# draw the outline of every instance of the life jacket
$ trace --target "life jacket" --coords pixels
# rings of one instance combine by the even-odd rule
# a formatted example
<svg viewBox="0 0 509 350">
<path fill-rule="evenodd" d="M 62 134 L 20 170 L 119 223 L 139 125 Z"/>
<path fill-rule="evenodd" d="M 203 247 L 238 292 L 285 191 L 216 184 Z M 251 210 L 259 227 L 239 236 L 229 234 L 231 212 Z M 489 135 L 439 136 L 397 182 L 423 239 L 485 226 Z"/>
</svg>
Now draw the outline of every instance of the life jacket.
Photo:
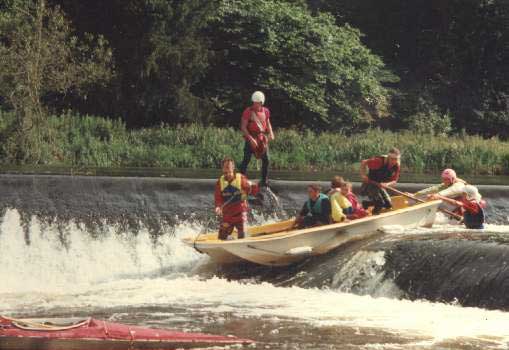
<svg viewBox="0 0 509 350">
<path fill-rule="evenodd" d="M 256 138 L 257 135 L 261 133 L 266 133 L 267 131 L 267 115 L 265 107 L 262 107 L 262 111 L 265 116 L 265 120 L 260 120 L 260 119 L 255 111 L 253 110 L 250 111 L 250 117 L 247 124 L 247 129 L 252 136 Z"/>
<path fill-rule="evenodd" d="M 265 120 L 261 120 L 256 112 L 249 107 L 249 118 L 247 124 L 247 129 L 249 133 L 252 138 L 246 138 L 250 145 L 251 150 L 257 159 L 259 159 L 266 153 L 268 148 L 267 127 L 268 120 L 267 117 L 267 109 L 263 106 L 261 111 L 265 116 Z"/>
<path fill-rule="evenodd" d="M 485 218 L 485 214 L 483 209 L 479 203 L 477 203 L 478 208 L 479 210 L 477 214 L 472 214 L 469 212 L 465 210 L 463 214 L 464 222 L 465 226 L 470 229 L 483 229 L 484 227 Z"/>
<path fill-rule="evenodd" d="M 389 181 L 399 169 L 399 165 L 393 165 L 395 166 L 389 168 L 388 164 L 386 162 L 387 156 L 380 156 L 383 162 L 383 164 L 380 168 L 376 169 L 369 169 L 368 178 L 373 181 L 376 182 L 380 183 Z"/>
<path fill-rule="evenodd" d="M 247 200 L 247 195 L 242 189 L 242 173 L 236 173 L 233 182 L 228 182 L 225 178 L 223 174 L 220 179 L 220 189 L 223 200 L 228 205 L 235 204 Z"/>
<path fill-rule="evenodd" d="M 328 196 L 320 192 L 319 196 L 313 204 L 311 200 L 312 199 L 308 199 L 306 203 L 306 206 L 308 210 L 308 216 L 321 215 L 322 213 L 322 202 L 324 199 L 328 199 Z"/>
</svg>

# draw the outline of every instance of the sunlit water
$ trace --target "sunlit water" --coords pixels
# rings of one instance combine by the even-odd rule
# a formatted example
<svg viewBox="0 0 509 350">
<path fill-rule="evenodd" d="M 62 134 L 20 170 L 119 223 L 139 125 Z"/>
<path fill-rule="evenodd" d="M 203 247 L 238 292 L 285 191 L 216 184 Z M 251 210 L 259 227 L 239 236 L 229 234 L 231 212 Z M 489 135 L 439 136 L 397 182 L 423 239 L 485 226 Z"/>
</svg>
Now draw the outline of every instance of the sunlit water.
<svg viewBox="0 0 509 350">
<path fill-rule="evenodd" d="M 179 242 L 181 237 L 199 232 L 203 228 L 196 224 L 185 222 L 155 239 L 143 228 L 135 235 L 123 233 L 118 227 L 110 226 L 98 237 L 93 238 L 84 228 L 71 222 L 66 227 L 43 224 L 35 217 L 30 220 L 28 229 L 30 240 L 28 245 L 19 213 L 15 210 L 8 210 L 3 217 L 0 229 L 0 310 L 6 315 L 19 317 L 52 316 L 94 316 L 122 322 L 157 327 L 235 335 L 257 340 L 256 349 L 423 349 L 446 348 L 469 349 L 507 348 L 509 340 L 509 312 L 489 310 L 421 301 L 400 300 L 394 288 L 386 288 L 376 297 L 345 293 L 346 287 L 324 289 L 276 286 L 270 283 L 258 283 L 250 279 L 233 280 L 196 273 L 200 270 L 212 268 L 209 259 Z M 384 264 L 383 256 L 376 252 L 356 254 L 357 260 Z M 443 225 L 432 229 L 413 229 L 413 234 L 454 231 L 459 227 Z M 403 227 L 387 227 L 385 233 L 388 237 L 403 234 Z M 509 235 L 509 226 L 490 225 L 487 229 Z M 353 260 L 350 266 L 342 266 L 343 271 L 351 271 L 363 266 Z"/>
</svg>

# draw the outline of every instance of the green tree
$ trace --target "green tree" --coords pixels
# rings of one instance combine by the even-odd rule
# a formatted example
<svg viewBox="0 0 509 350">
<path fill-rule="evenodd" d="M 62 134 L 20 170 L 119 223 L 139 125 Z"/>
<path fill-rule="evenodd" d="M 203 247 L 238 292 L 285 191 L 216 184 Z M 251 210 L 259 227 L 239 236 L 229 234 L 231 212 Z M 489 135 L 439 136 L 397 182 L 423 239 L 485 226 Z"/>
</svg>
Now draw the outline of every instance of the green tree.
<svg viewBox="0 0 509 350">
<path fill-rule="evenodd" d="M 121 116 L 131 126 L 152 125 L 156 124 L 207 121 L 211 114 L 211 104 L 194 92 L 195 87 L 206 71 L 209 59 L 208 40 L 201 32 L 209 17 L 217 7 L 218 0 L 203 1 L 199 0 L 89 0 L 85 1 L 65 0 L 49 0 L 60 5 L 68 13 L 80 33 L 90 32 L 105 36 L 111 44 L 117 71 L 117 75 L 108 88 L 97 93 L 86 101 L 69 101 L 82 112 L 110 116 Z"/>
<path fill-rule="evenodd" d="M 45 0 L 11 0 L 4 2 L 0 18 L 0 56 L 2 60 L 0 67 L 0 94 L 9 108 L 14 110 L 16 119 L 11 128 L 7 129 L 6 134 L 2 135 L 4 152 L 8 153 L 14 161 L 37 163 L 41 158 L 42 145 L 51 143 L 51 132 L 47 124 L 47 111 L 43 99 L 51 93 L 64 94 L 72 90 L 83 94 L 90 84 L 111 78 L 111 53 L 103 37 L 95 39 L 89 34 L 80 42 L 74 34 L 70 23 L 59 8 L 48 6 Z"/>
<path fill-rule="evenodd" d="M 402 78 L 398 87 L 398 95 L 406 98 L 394 105 L 393 112 L 400 121 L 415 113 L 420 113 L 419 99 L 431 97 L 433 105 L 439 105 L 443 114 L 450 110 L 456 129 L 464 129 L 487 136 L 498 135 L 509 137 L 509 65 L 507 60 L 509 44 L 509 0 L 419 0 L 413 1 L 391 0 L 380 1 L 376 0 L 307 0 L 315 11 L 331 11 L 339 25 L 348 23 L 365 33 L 363 41 L 376 53 L 381 55 L 386 63 Z"/>
<path fill-rule="evenodd" d="M 300 125 L 349 131 L 361 129 L 369 125 L 373 119 L 384 115 L 386 107 L 386 92 L 380 82 L 384 69 L 383 62 L 361 43 L 361 32 L 347 25 L 337 26 L 332 16 L 322 13 L 311 14 L 303 1 L 235 0 L 222 0 L 217 13 L 206 30 L 215 57 L 208 75 L 201 85 L 203 94 L 212 100 L 224 120 L 231 120 L 232 116 L 237 116 L 252 91 L 256 89 L 264 90 L 268 96 L 270 106 L 278 116 L 280 125 Z"/>
</svg>

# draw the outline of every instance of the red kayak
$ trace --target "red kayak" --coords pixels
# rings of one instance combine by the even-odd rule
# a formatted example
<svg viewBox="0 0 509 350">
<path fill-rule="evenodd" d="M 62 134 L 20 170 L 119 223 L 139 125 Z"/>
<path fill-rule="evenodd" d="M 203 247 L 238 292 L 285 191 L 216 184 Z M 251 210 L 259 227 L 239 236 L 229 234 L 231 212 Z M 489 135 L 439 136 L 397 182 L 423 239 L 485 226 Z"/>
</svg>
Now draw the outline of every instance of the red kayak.
<svg viewBox="0 0 509 350">
<path fill-rule="evenodd" d="M 108 322 L 91 318 L 78 320 L 62 319 L 41 320 L 37 319 L 13 319 L 0 316 L 0 350 L 33 350 L 37 349 L 52 350 L 109 350 L 132 349 L 159 349 L 163 350 L 176 349 L 192 349 L 223 346 L 237 344 L 249 344 L 253 341 L 230 336 L 220 336 L 197 333 L 189 333 L 166 330 L 146 328 Z"/>
</svg>

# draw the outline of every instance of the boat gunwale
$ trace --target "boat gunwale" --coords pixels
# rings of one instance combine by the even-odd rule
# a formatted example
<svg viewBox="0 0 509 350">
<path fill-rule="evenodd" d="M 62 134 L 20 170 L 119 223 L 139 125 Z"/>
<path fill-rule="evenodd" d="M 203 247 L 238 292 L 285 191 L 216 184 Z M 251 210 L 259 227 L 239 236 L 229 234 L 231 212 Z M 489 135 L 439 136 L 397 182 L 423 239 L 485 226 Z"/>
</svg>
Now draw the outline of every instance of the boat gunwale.
<svg viewBox="0 0 509 350">
<path fill-rule="evenodd" d="M 403 208 L 390 211 L 377 215 L 373 215 L 347 222 L 338 223 L 288 231 L 278 232 L 270 234 L 248 237 L 242 239 L 228 240 L 220 240 L 216 239 L 212 241 L 202 241 L 198 240 L 194 241 L 193 238 L 189 237 L 189 244 L 196 245 L 197 248 L 202 249 L 218 248 L 227 245 L 242 245 L 248 243 L 255 243 L 270 240 L 280 240 L 290 238 L 296 236 L 310 233 L 311 234 L 325 231 L 323 230 L 335 229 L 354 226 L 363 223 L 376 220 L 377 219 L 389 217 L 420 208 L 437 206 L 441 204 L 443 200 L 434 200 L 423 203 L 419 203 Z"/>
</svg>

